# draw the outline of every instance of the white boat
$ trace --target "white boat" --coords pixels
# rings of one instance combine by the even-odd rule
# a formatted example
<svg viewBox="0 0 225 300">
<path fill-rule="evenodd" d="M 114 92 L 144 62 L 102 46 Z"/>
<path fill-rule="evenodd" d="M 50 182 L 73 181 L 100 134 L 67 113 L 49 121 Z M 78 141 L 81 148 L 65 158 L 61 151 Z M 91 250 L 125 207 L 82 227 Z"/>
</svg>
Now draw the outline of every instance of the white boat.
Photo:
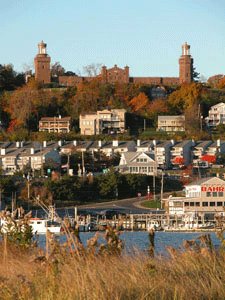
<svg viewBox="0 0 225 300">
<path fill-rule="evenodd" d="M 159 223 L 159 222 L 155 220 L 151 220 L 147 222 L 147 231 L 151 230 L 160 231 L 162 230 L 162 228 Z"/>
<path fill-rule="evenodd" d="M 52 233 L 58 234 L 59 233 L 62 231 L 63 231 L 61 224 L 61 223 L 53 221 L 51 221 L 39 218 L 31 218 L 30 221 L 30 225 L 34 234 L 46 234 L 47 230 Z"/>
</svg>

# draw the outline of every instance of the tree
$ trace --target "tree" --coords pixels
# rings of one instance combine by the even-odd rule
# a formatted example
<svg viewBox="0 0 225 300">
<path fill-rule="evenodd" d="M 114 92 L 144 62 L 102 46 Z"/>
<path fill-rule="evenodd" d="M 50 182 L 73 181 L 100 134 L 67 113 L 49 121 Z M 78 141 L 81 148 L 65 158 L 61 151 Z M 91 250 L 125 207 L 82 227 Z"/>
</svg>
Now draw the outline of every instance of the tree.
<svg viewBox="0 0 225 300">
<path fill-rule="evenodd" d="M 83 67 L 83 69 L 84 73 L 88 75 L 88 77 L 96 77 L 100 72 L 100 71 L 102 64 L 98 63 L 96 64 L 94 64 L 94 63 L 87 66 Z"/>
<path fill-rule="evenodd" d="M 61 66 L 59 62 L 54 62 L 56 63 L 52 65 L 51 68 L 51 75 L 52 77 L 57 76 L 57 77 L 59 76 L 63 76 L 65 73 L 65 69 Z"/>
<path fill-rule="evenodd" d="M 16 73 L 13 69 L 13 65 L 9 64 L 7 65 L 0 65 L 0 91 L 7 90 L 7 91 L 11 91 L 15 89 L 16 87 L 21 86 L 25 84 L 25 75 L 22 73 Z"/>
<path fill-rule="evenodd" d="M 118 197 L 118 193 L 119 191 L 120 185 L 122 182 L 121 174 L 113 168 L 110 168 L 110 171 L 101 176 L 100 175 L 96 176 L 96 180 L 98 181 L 98 185 L 100 189 L 100 195 L 104 197 L 110 198 L 114 198 Z"/>
<path fill-rule="evenodd" d="M 185 109 L 191 108 L 194 104 L 200 105 L 201 101 L 201 95 L 203 88 L 201 84 L 199 83 L 192 83 L 190 84 L 186 84 L 188 85 L 183 84 L 180 89 L 171 93 L 168 99 L 168 102 L 171 106 L 173 108 L 179 112 L 183 113 Z"/>
<path fill-rule="evenodd" d="M 173 161 L 173 164 L 178 165 L 184 165 L 185 161 L 183 157 L 175 157 Z"/>
<path fill-rule="evenodd" d="M 218 88 L 223 89 L 225 88 L 225 76 L 218 82 L 217 86 Z"/>
<path fill-rule="evenodd" d="M 206 161 L 211 164 L 216 162 L 216 156 L 212 155 L 211 155 L 205 154 L 207 155 L 202 156 L 201 160 L 204 161 Z"/>
<path fill-rule="evenodd" d="M 149 104 L 149 100 L 145 93 L 141 92 L 137 97 L 133 97 L 129 102 L 130 107 L 131 106 L 134 113 L 137 113 L 144 116 L 146 115 L 146 109 Z"/>
</svg>

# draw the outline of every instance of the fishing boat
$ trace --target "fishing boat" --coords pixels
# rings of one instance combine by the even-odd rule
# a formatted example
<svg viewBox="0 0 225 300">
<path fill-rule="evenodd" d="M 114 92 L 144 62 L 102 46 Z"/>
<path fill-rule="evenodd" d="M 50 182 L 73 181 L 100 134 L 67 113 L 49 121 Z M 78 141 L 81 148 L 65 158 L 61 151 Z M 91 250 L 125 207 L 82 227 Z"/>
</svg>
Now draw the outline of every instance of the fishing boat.
<svg viewBox="0 0 225 300">
<path fill-rule="evenodd" d="M 64 230 L 63 229 L 61 225 L 61 223 L 55 221 L 47 220 L 39 218 L 31 218 L 30 221 L 30 225 L 32 228 L 32 232 L 35 234 L 46 234 L 47 230 L 52 233 L 57 234 Z"/>
</svg>

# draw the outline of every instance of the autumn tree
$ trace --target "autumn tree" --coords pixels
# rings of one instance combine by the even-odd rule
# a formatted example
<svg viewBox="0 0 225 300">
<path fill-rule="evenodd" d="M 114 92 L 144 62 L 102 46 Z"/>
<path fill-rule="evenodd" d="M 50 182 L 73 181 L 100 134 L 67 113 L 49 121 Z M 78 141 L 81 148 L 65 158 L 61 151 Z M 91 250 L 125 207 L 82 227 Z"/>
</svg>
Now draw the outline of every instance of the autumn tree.
<svg viewBox="0 0 225 300">
<path fill-rule="evenodd" d="M 169 96 L 168 101 L 168 102 L 176 113 L 183 113 L 185 116 L 185 128 L 187 132 L 189 134 L 197 132 L 201 129 L 201 103 L 202 99 L 201 97 L 203 89 L 202 85 L 199 83 L 193 83 L 186 85 L 182 85 L 180 89 L 174 92 Z"/>
<path fill-rule="evenodd" d="M 132 108 L 132 111 L 135 113 L 139 114 L 143 116 L 145 116 L 147 115 L 147 111 L 146 110 L 149 104 L 149 100 L 145 93 L 141 92 L 138 96 L 131 99 L 129 103 L 129 104 Z"/>
<path fill-rule="evenodd" d="M 169 109 L 168 104 L 166 100 L 161 98 L 158 98 L 151 102 L 148 108 L 148 112 L 152 120 L 153 119 L 156 126 L 158 116 L 160 115 L 167 114 L 169 113 Z"/>
<path fill-rule="evenodd" d="M 218 82 L 217 86 L 218 88 L 223 89 L 225 88 L 225 76 Z"/>
<path fill-rule="evenodd" d="M 170 94 L 169 99 L 168 97 L 168 102 L 174 110 L 181 112 L 184 112 L 184 110 L 189 108 L 193 106 L 195 104 L 199 105 L 201 101 L 201 93 L 203 88 L 201 84 L 199 83 L 192 83 L 187 85 L 183 84 L 179 90 L 177 90 Z"/>
</svg>

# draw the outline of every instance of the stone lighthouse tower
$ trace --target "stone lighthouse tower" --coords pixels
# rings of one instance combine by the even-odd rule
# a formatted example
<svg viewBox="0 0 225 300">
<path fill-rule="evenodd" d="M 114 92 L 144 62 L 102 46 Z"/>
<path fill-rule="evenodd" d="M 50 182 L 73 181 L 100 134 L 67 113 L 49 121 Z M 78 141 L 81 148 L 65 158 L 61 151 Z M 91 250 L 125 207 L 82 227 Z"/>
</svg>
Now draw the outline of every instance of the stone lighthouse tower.
<svg viewBox="0 0 225 300">
<path fill-rule="evenodd" d="M 47 48 L 47 44 L 45 44 L 42 40 L 42 42 L 38 44 L 38 53 L 35 58 L 34 60 L 35 66 L 35 80 L 39 82 L 44 84 L 49 83 L 51 82 L 50 67 L 50 63 L 51 59 L 48 55 L 46 49 Z"/>
<path fill-rule="evenodd" d="M 191 83 L 193 80 L 193 59 L 190 54 L 190 44 L 189 46 L 186 42 L 183 46 L 182 44 L 182 55 L 179 60 L 179 80 L 180 84 L 185 83 Z"/>
</svg>

